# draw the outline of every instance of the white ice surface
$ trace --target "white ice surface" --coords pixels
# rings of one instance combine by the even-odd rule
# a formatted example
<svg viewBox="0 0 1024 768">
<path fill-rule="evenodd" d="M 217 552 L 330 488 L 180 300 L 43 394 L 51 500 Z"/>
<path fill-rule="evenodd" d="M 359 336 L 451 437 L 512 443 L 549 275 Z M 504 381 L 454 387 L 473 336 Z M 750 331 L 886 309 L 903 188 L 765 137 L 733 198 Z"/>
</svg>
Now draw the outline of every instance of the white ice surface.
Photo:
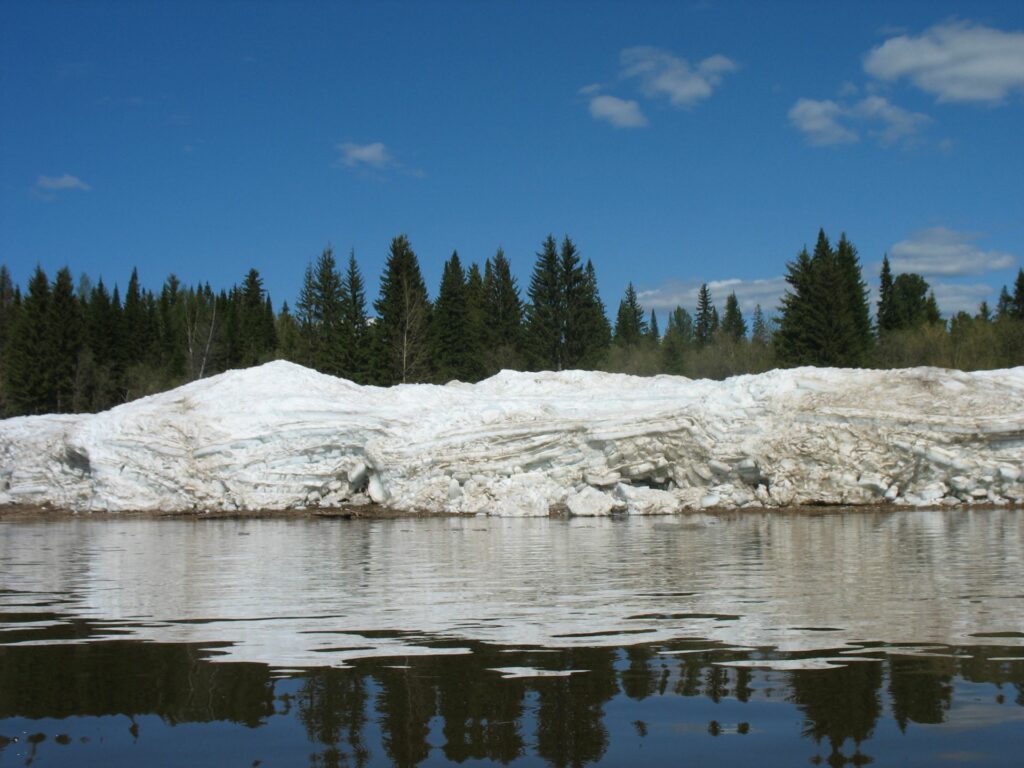
<svg viewBox="0 0 1024 768">
<path fill-rule="evenodd" d="M 911 505 L 1024 502 L 1024 368 L 972 373 L 926 368 L 886 371 L 803 368 L 714 381 L 665 376 L 649 378 L 581 371 L 522 373 L 506 371 L 477 384 L 405 385 L 387 389 L 361 386 L 283 361 L 226 373 L 93 415 L 24 417 L 0 421 L 0 503 L 47 503 L 77 510 L 280 509 L 380 502 L 396 509 L 511 516 L 544 515 L 561 507 L 583 515 L 604 515 L 614 510 L 646 514 L 707 507 L 775 507 L 799 504 L 859 504 L 888 500 Z"/>
</svg>

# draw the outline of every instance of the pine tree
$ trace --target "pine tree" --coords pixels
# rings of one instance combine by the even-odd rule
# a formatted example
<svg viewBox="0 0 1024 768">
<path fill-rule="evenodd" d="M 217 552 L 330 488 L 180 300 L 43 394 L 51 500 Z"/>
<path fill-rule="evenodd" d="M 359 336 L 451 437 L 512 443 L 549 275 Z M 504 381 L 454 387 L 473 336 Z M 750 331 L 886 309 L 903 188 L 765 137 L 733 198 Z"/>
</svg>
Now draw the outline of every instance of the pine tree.
<svg viewBox="0 0 1024 768">
<path fill-rule="evenodd" d="M 151 339 L 142 294 L 140 289 L 137 269 L 133 268 L 125 295 L 122 315 L 123 327 L 121 334 L 123 345 L 123 358 L 127 366 L 141 361 L 151 347 Z"/>
<path fill-rule="evenodd" d="M 893 283 L 891 312 L 892 322 L 891 330 L 913 329 L 928 323 L 930 311 L 928 297 L 930 289 L 928 283 L 920 275 L 913 273 L 903 273 L 896 276 Z"/>
<path fill-rule="evenodd" d="M 991 310 L 987 301 L 983 300 L 979 305 L 977 314 L 975 319 L 984 323 L 991 323 L 993 320 Z"/>
<path fill-rule="evenodd" d="M 718 325 L 717 316 L 717 311 L 713 304 L 710 291 L 706 283 L 702 283 L 698 293 L 698 298 L 694 326 L 694 333 L 696 342 L 699 347 L 703 347 L 709 344 Z"/>
<path fill-rule="evenodd" d="M 813 344 L 810 338 L 809 329 L 816 319 L 816 309 L 813 305 L 812 289 L 814 277 L 811 258 L 805 246 L 794 261 L 787 263 L 787 273 L 785 279 L 790 287 L 782 298 L 781 314 L 777 336 L 779 358 L 784 364 L 795 365 L 809 364 L 813 354 Z"/>
<path fill-rule="evenodd" d="M 376 365 L 378 383 L 385 385 L 426 381 L 431 375 L 430 348 L 429 344 L 431 307 L 417 258 L 406 236 L 401 235 L 393 239 L 381 284 L 380 295 L 374 306 L 379 319 L 375 325 Z"/>
<path fill-rule="evenodd" d="M 468 380 L 467 372 L 470 367 L 467 345 L 469 330 L 466 296 L 466 278 L 457 252 L 453 252 L 452 256 L 444 265 L 441 283 L 432 315 L 432 326 L 431 333 L 432 355 L 438 381 L 443 383 L 453 379 Z"/>
<path fill-rule="evenodd" d="M 291 312 L 287 301 L 284 301 L 275 321 L 275 328 L 277 340 L 277 356 L 281 359 L 296 362 L 299 356 L 300 344 L 298 324 Z"/>
<path fill-rule="evenodd" d="M 9 336 L 10 324 L 13 319 L 14 308 L 14 286 L 6 265 L 0 264 L 0 357 L 5 349 L 6 342 Z"/>
<path fill-rule="evenodd" d="M 746 323 L 742 315 L 735 292 L 733 292 L 727 297 L 724 317 L 721 328 L 726 337 L 735 342 L 745 339 L 747 331 Z"/>
<path fill-rule="evenodd" d="M 644 311 L 640 304 L 633 284 L 630 282 L 627 286 L 624 297 L 620 302 L 617 314 L 613 339 L 616 344 L 623 347 L 636 347 L 649 330 L 644 318 Z"/>
<path fill-rule="evenodd" d="M 934 325 L 942 323 L 941 313 L 938 306 L 934 292 L 930 291 L 926 300 L 924 316 L 926 324 L 930 325 Z"/>
<path fill-rule="evenodd" d="M 369 339 L 364 282 L 355 257 L 354 251 L 350 251 L 347 268 L 341 284 L 341 332 L 342 342 L 341 375 L 358 383 L 369 383 Z"/>
<path fill-rule="evenodd" d="M 999 298 L 997 302 L 996 315 L 996 320 L 1001 320 L 1011 318 L 1014 311 L 1013 302 L 1005 284 L 1001 290 Z"/>
<path fill-rule="evenodd" d="M 533 271 L 528 292 L 529 303 L 526 307 L 525 343 L 528 365 L 534 370 L 562 370 L 562 302 L 560 273 L 557 246 L 553 236 L 549 235 L 544 242 Z"/>
</svg>

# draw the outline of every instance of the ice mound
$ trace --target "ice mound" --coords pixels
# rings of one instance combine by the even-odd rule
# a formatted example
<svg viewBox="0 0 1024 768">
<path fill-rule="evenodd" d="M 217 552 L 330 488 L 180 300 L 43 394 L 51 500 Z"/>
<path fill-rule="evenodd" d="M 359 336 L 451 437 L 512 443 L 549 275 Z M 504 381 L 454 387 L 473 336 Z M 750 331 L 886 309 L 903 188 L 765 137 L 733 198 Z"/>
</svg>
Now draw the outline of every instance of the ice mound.
<svg viewBox="0 0 1024 768">
<path fill-rule="evenodd" d="M 362 386 L 281 361 L 206 379 L 94 415 L 24 417 L 0 421 L 0 503 L 45 503 L 76 510 L 259 510 L 378 503 L 401 510 L 500 515 L 546 515 L 557 509 L 578 515 L 661 514 L 687 509 L 891 502 L 914 505 L 1024 502 L 1024 368 L 972 373 L 926 368 L 886 371 L 801 368 L 715 381 L 666 376 L 647 378 L 583 371 L 528 373 L 506 371 L 477 384 Z"/>
</svg>

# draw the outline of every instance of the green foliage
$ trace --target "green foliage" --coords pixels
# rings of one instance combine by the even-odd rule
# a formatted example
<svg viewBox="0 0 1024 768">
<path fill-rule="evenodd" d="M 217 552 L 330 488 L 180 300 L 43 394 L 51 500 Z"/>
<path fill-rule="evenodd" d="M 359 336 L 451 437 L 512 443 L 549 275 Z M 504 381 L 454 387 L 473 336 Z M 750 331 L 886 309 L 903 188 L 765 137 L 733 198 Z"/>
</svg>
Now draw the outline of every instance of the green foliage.
<svg viewBox="0 0 1024 768">
<path fill-rule="evenodd" d="M 701 347 L 708 345 L 719 326 L 717 311 L 713 303 L 710 291 L 706 283 L 702 283 L 698 293 L 698 298 L 694 326 L 694 334 L 697 345 Z"/>
<path fill-rule="evenodd" d="M 502 249 L 498 249 L 493 261 L 489 260 L 485 263 L 483 279 L 483 311 L 485 356 L 484 365 L 486 373 L 493 373 L 505 368 L 519 368 L 523 363 L 524 324 L 524 310 L 515 278 L 511 274 L 510 264 Z"/>
<path fill-rule="evenodd" d="M 432 331 L 431 335 L 432 353 L 437 380 L 442 383 L 455 379 L 466 381 L 471 379 L 472 355 L 473 351 L 467 343 L 470 335 L 466 278 L 457 252 L 453 252 L 452 257 L 445 263 L 439 291 L 432 315 Z"/>
<path fill-rule="evenodd" d="M 5 363 L 5 384 L 7 408 L 10 415 L 25 415 L 45 413 L 54 409 L 56 400 L 53 385 L 52 371 L 53 351 L 50 345 L 52 340 L 49 328 L 51 317 L 51 297 L 49 279 L 38 265 L 28 283 L 26 294 L 12 324 Z"/>
<path fill-rule="evenodd" d="M 788 263 L 786 279 L 790 286 L 783 300 L 777 345 L 781 362 L 788 365 L 856 366 L 866 364 L 872 341 L 866 287 L 861 278 L 861 270 L 855 248 L 842 235 L 837 249 L 833 250 L 823 230 L 819 230 L 813 256 L 802 250 L 795 261 Z"/>
<path fill-rule="evenodd" d="M 626 347 L 637 346 L 646 335 L 648 331 L 648 326 L 644 319 L 644 311 L 638 300 L 633 284 L 628 283 L 624 297 L 620 302 L 617 314 L 613 340 L 616 345 Z"/>
<path fill-rule="evenodd" d="M 721 326 L 721 331 L 730 339 L 735 342 L 745 338 L 747 333 L 747 327 L 739 306 L 738 300 L 734 292 L 727 297 L 724 315 Z"/>
<path fill-rule="evenodd" d="M 341 299 L 339 353 L 341 375 L 358 383 L 370 383 L 370 340 L 367 314 L 364 282 L 356 260 L 354 252 L 350 252 L 347 268 L 341 283 Z"/>
<path fill-rule="evenodd" d="M 549 234 L 542 246 L 542 250 L 538 253 L 527 295 L 529 300 L 525 310 L 525 349 L 528 366 L 534 370 L 562 370 L 562 288 L 556 240 Z"/>
<path fill-rule="evenodd" d="M 380 295 L 374 305 L 378 318 L 375 328 L 375 376 L 377 384 L 386 385 L 427 381 L 432 373 L 429 348 L 431 307 L 417 258 L 404 234 L 393 239 L 381 284 Z"/>
<path fill-rule="evenodd" d="M 695 338 L 692 318 L 686 310 L 678 305 L 669 316 L 667 328 L 661 343 L 662 370 L 667 373 L 682 375 L 684 371 L 687 357 L 693 350 L 695 343 Z"/>
</svg>

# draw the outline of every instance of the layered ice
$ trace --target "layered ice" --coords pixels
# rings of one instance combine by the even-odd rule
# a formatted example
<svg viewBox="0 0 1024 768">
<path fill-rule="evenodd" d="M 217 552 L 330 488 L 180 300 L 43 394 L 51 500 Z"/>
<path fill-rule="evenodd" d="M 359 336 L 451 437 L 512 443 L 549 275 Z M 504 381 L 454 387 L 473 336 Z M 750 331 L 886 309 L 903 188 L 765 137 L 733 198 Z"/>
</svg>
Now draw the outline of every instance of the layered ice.
<svg viewBox="0 0 1024 768">
<path fill-rule="evenodd" d="M 801 368 L 715 381 L 666 376 L 648 378 L 584 371 L 526 373 L 506 371 L 477 384 L 361 386 L 282 361 L 208 378 L 98 414 L 24 417 L 0 421 L 0 503 L 50 504 L 75 510 L 248 510 L 329 507 L 375 502 L 398 510 L 514 516 L 543 515 L 562 510 L 574 515 L 655 514 L 694 509 L 889 502 L 913 505 L 1024 502 L 1024 368 L 970 373 L 929 368 L 886 371 Z"/>
</svg>

